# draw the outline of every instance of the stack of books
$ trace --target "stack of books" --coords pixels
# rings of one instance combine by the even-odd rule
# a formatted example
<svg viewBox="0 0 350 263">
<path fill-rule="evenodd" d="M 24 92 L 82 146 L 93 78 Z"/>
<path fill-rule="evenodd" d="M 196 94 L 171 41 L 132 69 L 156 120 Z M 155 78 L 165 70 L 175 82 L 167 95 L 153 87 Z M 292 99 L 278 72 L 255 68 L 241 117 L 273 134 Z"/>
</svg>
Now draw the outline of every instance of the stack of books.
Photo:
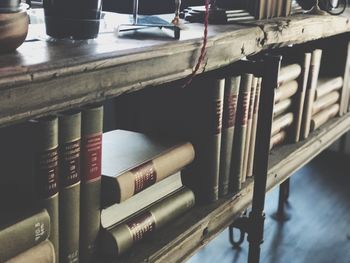
<svg viewBox="0 0 350 263">
<path fill-rule="evenodd" d="M 302 115 L 302 108 L 300 112 L 300 103 L 296 100 L 300 100 L 300 96 L 297 91 L 300 91 L 298 79 L 301 74 L 302 70 L 301 66 L 297 64 L 284 65 L 286 66 L 281 67 L 278 78 L 278 86 L 275 92 L 275 101 L 273 113 L 273 121 L 271 130 L 271 134 L 270 149 L 276 146 L 281 144 L 286 141 L 288 137 L 293 137 L 295 142 L 298 141 L 298 135 L 300 127 L 300 119 Z M 295 108 L 298 103 L 299 108 L 297 111 Z"/>
<path fill-rule="evenodd" d="M 150 234 L 167 224 L 187 211 L 193 206 L 195 201 L 193 192 L 184 186 L 181 179 L 181 171 L 192 162 L 195 156 L 194 148 L 191 143 L 159 136 L 150 136 L 145 134 L 123 130 L 114 130 L 103 135 L 102 187 L 102 200 L 103 208 L 101 212 L 101 224 L 103 229 L 100 246 L 103 255 L 114 258 L 122 254 Z"/>
</svg>

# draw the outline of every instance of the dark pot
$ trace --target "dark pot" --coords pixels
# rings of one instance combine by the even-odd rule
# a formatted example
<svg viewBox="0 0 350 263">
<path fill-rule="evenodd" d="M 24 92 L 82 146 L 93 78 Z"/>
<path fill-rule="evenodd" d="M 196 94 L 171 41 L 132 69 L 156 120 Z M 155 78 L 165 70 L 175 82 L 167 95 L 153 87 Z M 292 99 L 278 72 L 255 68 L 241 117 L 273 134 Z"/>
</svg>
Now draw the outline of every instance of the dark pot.
<svg viewBox="0 0 350 263">
<path fill-rule="evenodd" d="M 46 33 L 50 36 L 56 38 L 86 39 L 96 38 L 98 34 L 101 14 L 102 6 L 101 0 L 44 0 L 44 8 L 46 28 Z"/>
<path fill-rule="evenodd" d="M 12 13 L 21 11 L 20 4 L 20 0 L 0 0 L 0 13 Z"/>
</svg>

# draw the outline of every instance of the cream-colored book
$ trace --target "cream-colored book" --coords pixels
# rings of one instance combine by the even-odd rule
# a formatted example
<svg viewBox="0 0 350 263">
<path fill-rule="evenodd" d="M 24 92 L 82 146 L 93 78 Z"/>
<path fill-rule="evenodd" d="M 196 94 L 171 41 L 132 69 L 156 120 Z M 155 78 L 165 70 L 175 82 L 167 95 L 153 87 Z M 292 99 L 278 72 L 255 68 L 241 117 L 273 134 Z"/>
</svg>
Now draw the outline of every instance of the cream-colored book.
<svg viewBox="0 0 350 263">
<path fill-rule="evenodd" d="M 276 146 L 281 144 L 286 140 L 287 136 L 287 132 L 284 130 L 283 130 L 279 132 L 278 133 L 271 137 L 270 144 L 270 150 L 274 148 Z"/>
<path fill-rule="evenodd" d="M 272 124 L 271 135 L 272 136 L 276 135 L 277 133 L 286 128 L 291 126 L 294 120 L 294 114 L 290 112 L 291 113 L 287 113 L 275 119 Z"/>
<path fill-rule="evenodd" d="M 302 71 L 301 75 L 299 79 L 299 85 L 298 92 L 296 98 L 296 106 L 295 108 L 296 112 L 295 129 L 293 139 L 294 142 L 298 142 L 300 139 L 301 130 L 302 126 L 303 118 L 303 114 L 305 101 L 305 97 L 308 79 L 310 69 L 311 57 L 311 53 L 305 53 L 304 56 Z"/>
<path fill-rule="evenodd" d="M 291 108 L 292 104 L 292 99 L 289 98 L 281 101 L 274 105 L 273 113 L 274 117 L 275 118 L 279 116 L 287 111 Z"/>
<path fill-rule="evenodd" d="M 303 113 L 303 120 L 302 131 L 301 135 L 303 139 L 307 138 L 310 132 L 311 121 L 312 117 L 312 110 L 315 96 L 318 78 L 320 67 L 322 55 L 322 51 L 321 49 L 317 49 L 312 52 L 312 54 L 310 68 L 307 87 L 305 95 L 305 110 Z"/>
<path fill-rule="evenodd" d="M 248 169 L 249 153 L 251 140 L 252 130 L 253 115 L 255 99 L 256 89 L 258 81 L 258 77 L 254 77 L 252 81 L 251 89 L 250 93 L 250 97 L 248 114 L 247 131 L 246 135 L 245 150 L 244 156 L 243 171 L 243 175 L 242 182 L 244 183 L 246 180 Z"/>
<path fill-rule="evenodd" d="M 301 73 L 302 69 L 300 65 L 298 64 L 289 64 L 291 65 L 282 66 L 279 73 L 278 78 L 278 86 L 280 86 L 292 80 L 294 80 L 298 78 Z"/>
<path fill-rule="evenodd" d="M 315 100 L 317 100 L 326 95 L 334 91 L 340 90 L 343 86 L 343 78 L 339 76 L 340 77 L 330 78 L 320 78 L 318 81 L 318 82 L 315 95 Z"/>
<path fill-rule="evenodd" d="M 248 165 L 247 176 L 249 177 L 253 176 L 253 168 L 255 152 L 256 136 L 257 132 L 258 112 L 260 100 L 260 96 L 261 88 L 262 78 L 259 78 L 258 81 L 255 94 L 254 106 L 253 115 L 253 120 L 251 136 L 251 141 L 249 147 L 249 154 Z"/>
<path fill-rule="evenodd" d="M 313 131 L 317 129 L 322 125 L 326 123 L 327 121 L 336 116 L 339 112 L 340 107 L 339 104 L 334 104 L 328 108 L 318 113 L 314 116 L 313 117 L 311 121 L 311 131 Z"/>
<path fill-rule="evenodd" d="M 313 108 L 312 111 L 312 115 L 314 115 L 323 110 L 334 104 L 339 100 L 340 96 L 339 92 L 338 91 L 334 91 L 325 96 L 322 97 L 314 102 Z"/>
<path fill-rule="evenodd" d="M 289 98 L 296 94 L 298 90 L 298 83 L 296 80 L 292 80 L 292 81 L 287 82 L 281 86 L 276 89 L 275 94 L 275 103 L 277 103 L 281 101 Z"/>
</svg>

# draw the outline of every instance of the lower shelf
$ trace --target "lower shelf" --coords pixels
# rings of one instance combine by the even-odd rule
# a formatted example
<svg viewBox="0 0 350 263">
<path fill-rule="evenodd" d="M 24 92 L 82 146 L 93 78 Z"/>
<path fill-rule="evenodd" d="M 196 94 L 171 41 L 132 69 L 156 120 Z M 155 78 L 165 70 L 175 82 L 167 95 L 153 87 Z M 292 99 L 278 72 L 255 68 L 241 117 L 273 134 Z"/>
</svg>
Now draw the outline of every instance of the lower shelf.
<svg viewBox="0 0 350 263">
<path fill-rule="evenodd" d="M 253 180 L 249 178 L 240 192 L 233 196 L 221 199 L 213 204 L 204 206 L 197 206 L 188 213 L 165 228 L 161 230 L 152 238 L 136 246 L 133 250 L 117 262 L 183 262 L 211 240 L 232 223 L 235 218 L 239 217 L 242 211 L 251 205 L 253 194 Z M 267 181 L 267 191 L 271 190 L 289 177 L 297 170 L 306 164 L 310 161 L 344 134 L 350 130 L 350 113 L 342 117 L 336 118 L 330 121 L 320 129 L 312 133 L 307 140 L 294 144 L 281 146 L 271 152 L 269 163 L 269 171 Z"/>
</svg>

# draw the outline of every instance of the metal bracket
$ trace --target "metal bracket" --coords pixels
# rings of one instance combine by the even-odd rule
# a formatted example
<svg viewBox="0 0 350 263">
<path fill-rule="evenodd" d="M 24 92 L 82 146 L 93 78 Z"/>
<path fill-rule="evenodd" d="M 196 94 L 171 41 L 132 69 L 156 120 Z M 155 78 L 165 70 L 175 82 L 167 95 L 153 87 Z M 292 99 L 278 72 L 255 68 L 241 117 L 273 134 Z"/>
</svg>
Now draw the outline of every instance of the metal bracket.
<svg viewBox="0 0 350 263">
<path fill-rule="evenodd" d="M 229 227 L 229 240 L 231 244 L 234 248 L 237 248 L 241 246 L 245 239 L 245 235 L 249 233 L 248 232 L 250 227 L 250 220 L 248 216 L 247 209 L 242 215 L 242 216 L 234 221 Z M 235 239 L 234 236 L 234 229 L 236 229 L 240 230 L 240 236 L 237 242 Z"/>
</svg>

